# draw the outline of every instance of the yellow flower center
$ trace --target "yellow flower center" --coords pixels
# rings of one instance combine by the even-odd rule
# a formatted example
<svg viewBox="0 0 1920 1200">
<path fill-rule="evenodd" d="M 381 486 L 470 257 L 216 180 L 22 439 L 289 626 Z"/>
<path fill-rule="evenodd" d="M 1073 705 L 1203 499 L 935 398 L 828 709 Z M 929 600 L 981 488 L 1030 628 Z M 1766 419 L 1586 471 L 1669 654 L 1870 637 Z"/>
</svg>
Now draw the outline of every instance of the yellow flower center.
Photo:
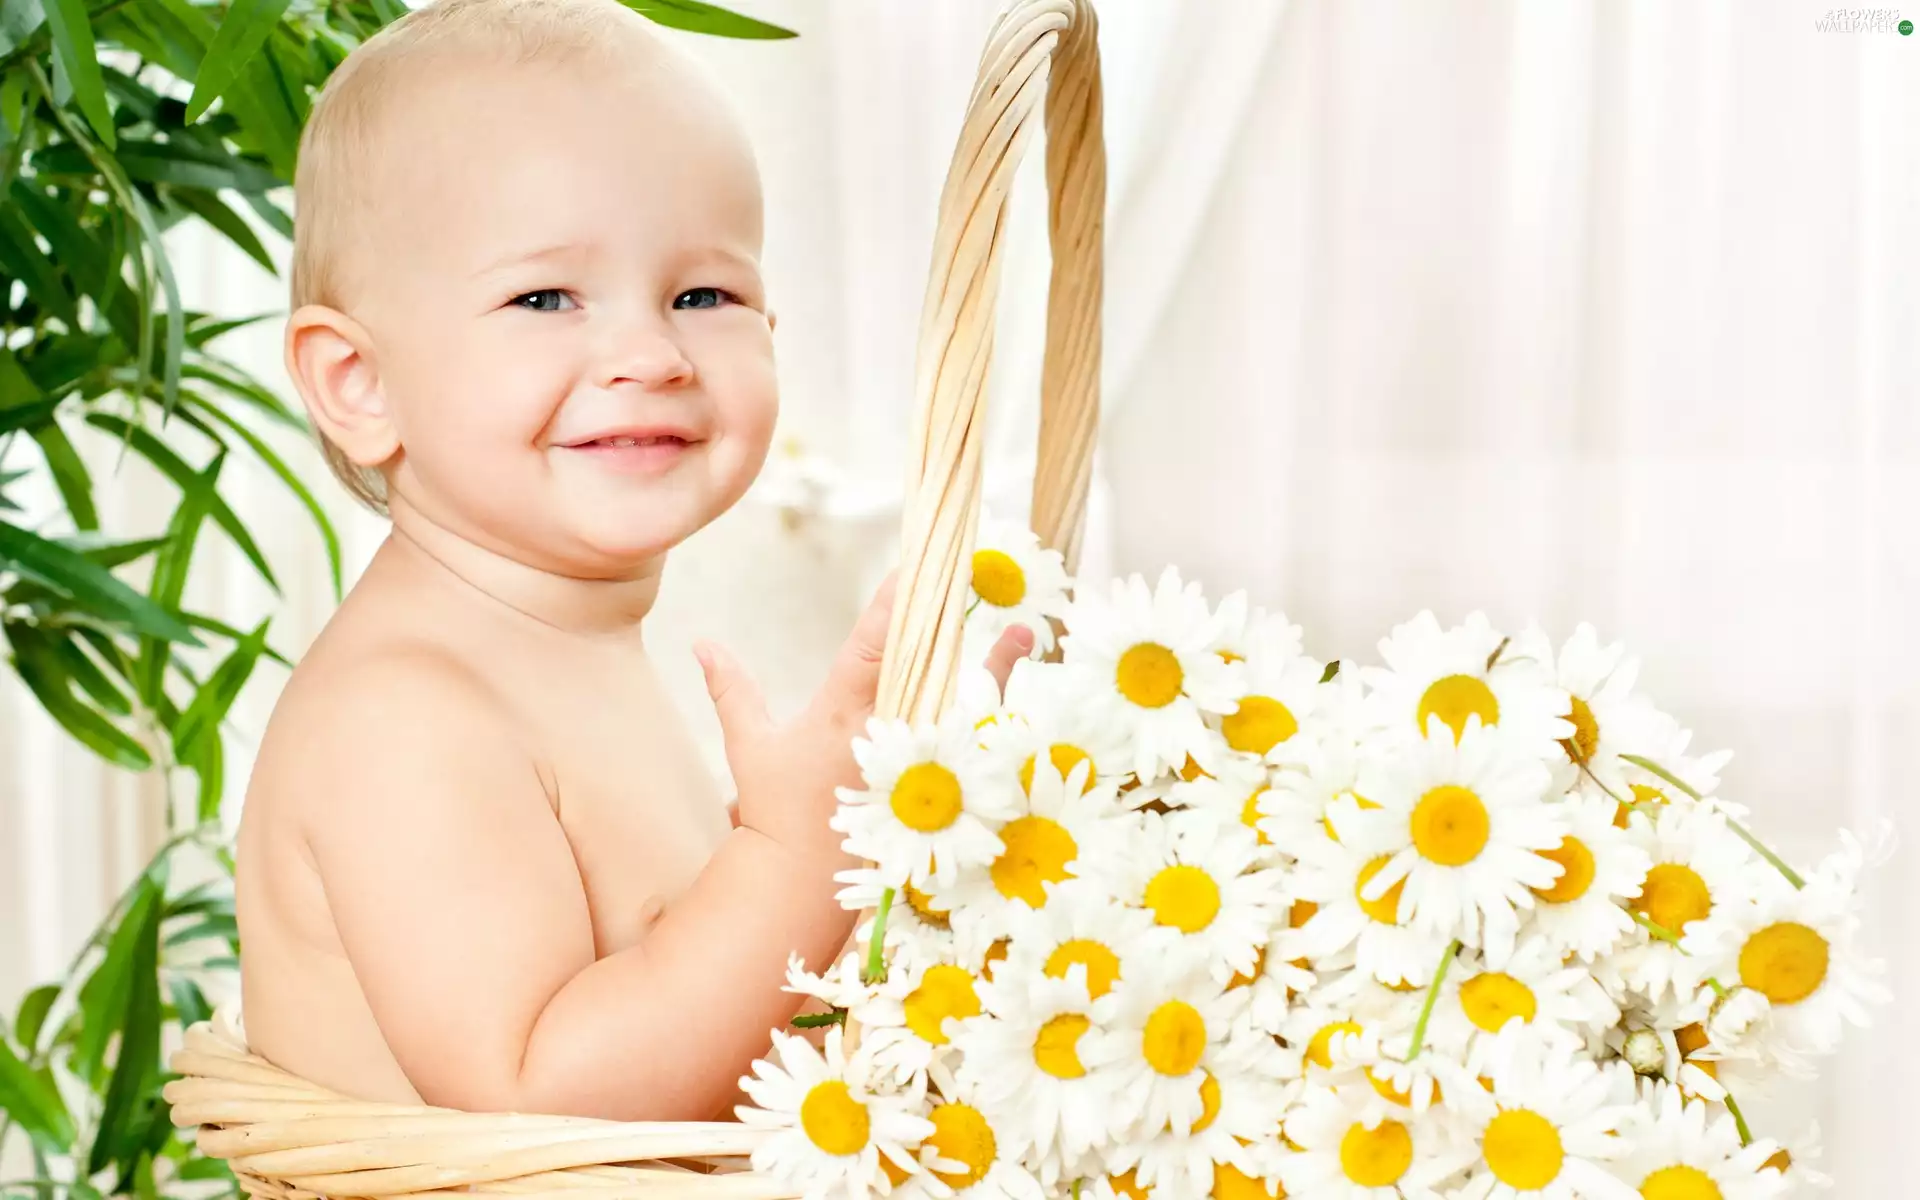
<svg viewBox="0 0 1920 1200">
<path fill-rule="evenodd" d="M 1411 1136 L 1403 1124 L 1393 1120 L 1385 1120 L 1371 1130 L 1356 1121 L 1342 1137 L 1340 1152 L 1341 1166 L 1347 1178 L 1356 1185 L 1377 1188 L 1391 1186 L 1403 1176 L 1412 1163 L 1413 1147 Z"/>
<path fill-rule="evenodd" d="M 1222 1103 L 1222 1094 L 1220 1085 L 1216 1077 L 1209 1071 L 1202 1071 L 1203 1076 L 1199 1089 L 1202 1106 L 1202 1114 L 1192 1125 L 1191 1132 L 1197 1134 L 1207 1129 L 1218 1116 Z"/>
<path fill-rule="evenodd" d="M 1788 1150 L 1782 1148 L 1769 1157 L 1762 1165 L 1762 1169 L 1769 1168 L 1776 1169 L 1784 1174 L 1792 1168 L 1792 1156 Z"/>
<path fill-rule="evenodd" d="M 1826 978 L 1830 956 L 1830 943 L 1819 933 L 1806 925 L 1783 921 L 1761 929 L 1748 938 L 1740 953 L 1739 968 L 1743 984 L 1765 995 L 1774 1005 L 1797 1004 L 1818 990 Z"/>
<path fill-rule="evenodd" d="M 892 790 L 891 807 L 896 818 L 909 829 L 924 833 L 938 832 L 951 826 L 962 812 L 962 791 L 957 777 L 946 766 L 933 762 L 915 763 L 900 774 Z"/>
<path fill-rule="evenodd" d="M 1178 773 L 1183 782 L 1192 782 L 1201 776 L 1212 777 L 1189 753 Z"/>
<path fill-rule="evenodd" d="M 1647 874 L 1639 897 L 1632 902 L 1632 908 L 1666 931 L 1678 935 L 1693 921 L 1707 917 L 1714 906 L 1706 884 L 1698 873 L 1685 864 L 1663 863 L 1654 866 Z"/>
<path fill-rule="evenodd" d="M 1684 1058 L 1705 1047 L 1709 1042 L 1702 1024 L 1695 1023 L 1675 1030 L 1676 1045 L 1679 1052 Z"/>
<path fill-rule="evenodd" d="M 943 1028 L 946 1018 L 964 1018 L 978 1015 L 982 1011 L 971 974 L 959 966 L 940 964 L 927 969 L 918 987 L 906 997 L 903 1003 L 906 1024 L 919 1037 L 932 1045 L 946 1045 L 949 1039 Z"/>
<path fill-rule="evenodd" d="M 869 1115 L 865 1105 L 853 1099 L 847 1084 L 839 1080 L 826 1080 L 814 1086 L 802 1101 L 799 1114 L 803 1131 L 812 1143 L 829 1155 L 841 1156 L 857 1154 L 868 1144 L 870 1129 Z"/>
<path fill-rule="evenodd" d="M 1047 1021 L 1037 1033 L 1034 1048 L 1035 1063 L 1040 1069 L 1057 1078 L 1074 1079 L 1084 1076 L 1086 1071 L 1077 1054 L 1077 1044 L 1080 1038 L 1090 1027 L 1090 1018 L 1078 1013 L 1061 1013 Z"/>
<path fill-rule="evenodd" d="M 1308 900 L 1297 900 L 1292 905 L 1289 912 L 1289 924 L 1291 928 L 1300 928 L 1310 921 L 1319 910 L 1319 905 L 1315 902 Z"/>
<path fill-rule="evenodd" d="M 1467 981 L 1461 987 L 1460 1000 L 1468 1018 L 1475 1026 L 1489 1033 L 1497 1033 L 1511 1020 L 1517 1019 L 1529 1024 L 1537 1013 L 1537 1001 L 1531 990 L 1523 983 L 1504 973 L 1491 972 L 1478 975 Z"/>
<path fill-rule="evenodd" d="M 1117 1197 L 1125 1197 L 1129 1200 L 1149 1200 L 1150 1190 L 1142 1186 L 1137 1182 L 1135 1169 L 1130 1169 L 1120 1174 L 1109 1176 L 1109 1183 Z"/>
<path fill-rule="evenodd" d="M 1372 880 L 1391 860 L 1392 855 L 1380 855 L 1363 866 L 1356 877 L 1355 894 L 1359 906 L 1366 915 L 1375 922 L 1388 925 L 1398 924 L 1397 911 L 1406 882 L 1404 878 L 1394 883 L 1379 899 L 1368 900 L 1364 894 L 1366 887 Z"/>
<path fill-rule="evenodd" d="M 993 978 L 993 969 L 996 964 L 1003 961 L 1008 957 L 1010 946 L 1010 938 L 1000 938 L 990 945 L 985 953 L 982 968 L 982 977 L 990 983 Z"/>
<path fill-rule="evenodd" d="M 1635 783 L 1630 785 L 1634 804 L 1667 804 L 1668 799 L 1662 790 L 1643 784 Z M 1614 825 L 1618 828 L 1625 829 L 1629 827 L 1630 806 L 1622 802 L 1615 813 Z"/>
<path fill-rule="evenodd" d="M 1566 836 L 1557 848 L 1538 852 L 1540 856 L 1558 864 L 1562 869 L 1559 878 L 1549 887 L 1530 889 L 1545 902 L 1559 904 L 1570 903 L 1583 897 L 1590 888 L 1595 877 L 1595 861 L 1591 851 L 1584 842 L 1574 836 Z"/>
<path fill-rule="evenodd" d="M 897 1165 L 885 1154 L 880 1154 L 879 1159 L 880 1167 L 892 1186 L 901 1186 L 910 1176 L 910 1171 Z"/>
<path fill-rule="evenodd" d="M 1277 1185 L 1269 1185 L 1254 1177 L 1249 1176 L 1230 1163 L 1216 1162 L 1214 1166 L 1214 1177 L 1210 1195 L 1212 1200 L 1285 1200 L 1286 1194 L 1284 1187 Z"/>
<path fill-rule="evenodd" d="M 1250 985 L 1264 974 L 1267 954 L 1267 946 L 1263 944 L 1257 947 L 1255 962 L 1249 973 L 1236 973 L 1229 982 L 1225 990 L 1232 990 Z"/>
<path fill-rule="evenodd" d="M 1057 822 L 1044 817 L 1029 815 L 1010 822 L 999 831 L 1005 848 L 989 869 L 990 878 L 1001 895 L 1009 899 L 1020 899 L 1036 910 L 1046 902 L 1045 883 L 1063 881 L 1071 876 L 1068 866 L 1077 856 L 1077 845 L 1068 830 Z"/>
<path fill-rule="evenodd" d="M 947 928 L 949 924 L 949 911 L 938 908 L 929 896 L 908 882 L 902 890 L 907 903 L 916 916 L 924 922 L 938 928 Z"/>
<path fill-rule="evenodd" d="M 1244 801 L 1241 813 L 1241 819 L 1243 824 L 1256 832 L 1258 844 L 1263 846 L 1272 845 L 1271 840 L 1265 831 L 1260 828 L 1259 823 L 1262 816 L 1259 807 L 1259 799 L 1267 790 L 1263 788 L 1254 790 Z"/>
<path fill-rule="evenodd" d="M 1241 752 L 1263 755 L 1274 746 L 1291 738 L 1298 730 L 1298 722 L 1284 702 L 1264 695 L 1249 695 L 1242 698 L 1236 711 L 1222 719 L 1222 733 L 1231 748 Z"/>
<path fill-rule="evenodd" d="M 1703 1171 L 1695 1167 L 1684 1165 L 1676 1165 L 1660 1169 L 1648 1175 L 1641 1185 L 1640 1192 L 1643 1200 L 1723 1200 L 1723 1193 L 1716 1183 Z"/>
<path fill-rule="evenodd" d="M 1500 1112 L 1488 1125 L 1483 1138 L 1482 1151 L 1489 1168 L 1500 1181 L 1519 1191 L 1539 1190 L 1560 1175 L 1564 1153 L 1559 1133 L 1552 1123 L 1529 1109 L 1513 1109 Z"/>
<path fill-rule="evenodd" d="M 1478 716 L 1483 726 L 1497 725 L 1500 705 L 1490 687 L 1481 678 L 1467 675 L 1451 675 L 1439 679 L 1427 688 L 1417 708 L 1416 727 L 1421 736 L 1426 736 L 1429 717 L 1437 715 L 1453 732 L 1456 740 L 1462 736 L 1469 716 Z"/>
<path fill-rule="evenodd" d="M 1323 1068 L 1331 1069 L 1333 1065 L 1331 1046 L 1336 1036 L 1343 1034 L 1359 1035 L 1363 1028 L 1357 1023 L 1350 1021 L 1341 1021 L 1324 1026 L 1311 1037 L 1305 1057 L 1311 1062 Z"/>
<path fill-rule="evenodd" d="M 1561 742 L 1573 763 L 1589 762 L 1597 751 L 1600 737 L 1599 727 L 1588 703 L 1577 695 L 1571 698 L 1571 711 L 1568 718 L 1575 728 L 1574 736 Z"/>
<path fill-rule="evenodd" d="M 935 1129 L 926 1141 L 938 1151 L 938 1157 L 964 1164 L 965 1170 L 952 1173 L 932 1172 L 936 1178 L 956 1190 L 970 1187 L 985 1177 L 996 1159 L 997 1147 L 995 1136 L 985 1117 L 976 1108 L 960 1103 L 944 1103 L 933 1109 L 928 1117 Z"/>
<path fill-rule="evenodd" d="M 1160 870 L 1146 885 L 1144 904 L 1155 913 L 1156 924 L 1172 927 L 1189 934 L 1205 929 L 1217 915 L 1221 902 L 1219 886 L 1205 870 L 1189 865 L 1178 864 Z"/>
<path fill-rule="evenodd" d="M 1042 970 L 1049 977 L 1063 979 L 1074 964 L 1084 965 L 1089 996 L 1097 1000 L 1109 991 L 1120 975 L 1120 962 L 1116 953 L 1104 944 L 1090 939 L 1071 939 L 1060 944 L 1049 956 Z"/>
<path fill-rule="evenodd" d="M 1447 784 L 1429 790 L 1416 805 L 1411 816 L 1411 833 L 1416 850 L 1428 860 L 1442 866 L 1458 867 L 1474 860 L 1486 844 L 1490 830 L 1490 818 L 1485 806 L 1475 792 L 1459 785 Z"/>
<path fill-rule="evenodd" d="M 1369 1067 L 1366 1073 L 1371 1085 L 1377 1094 L 1393 1103 L 1403 1106 L 1411 1106 L 1412 1100 L 1410 1091 L 1402 1090 L 1395 1085 L 1390 1077 L 1377 1076 Z"/>
<path fill-rule="evenodd" d="M 974 552 L 972 559 L 972 586 L 977 595 L 988 604 L 998 607 L 1011 607 L 1019 604 L 1026 596 L 1027 584 L 1022 567 L 1009 555 L 999 550 L 987 549 Z"/>
<path fill-rule="evenodd" d="M 1142 708 L 1157 709 L 1172 703 L 1181 693 L 1184 677 L 1180 663 L 1172 651 L 1161 645 L 1149 642 L 1134 645 L 1124 652 L 1118 661 L 1115 681 L 1118 690 L 1127 700 Z"/>
<path fill-rule="evenodd" d="M 1090 755 L 1079 747 L 1064 743 L 1056 743 L 1049 748 L 1049 756 L 1053 766 L 1063 781 L 1070 776 L 1074 768 L 1090 759 Z M 1033 777 L 1035 769 L 1035 756 L 1029 756 L 1021 768 L 1019 776 L 1023 792 L 1031 795 Z M 1082 789 L 1083 795 L 1092 790 L 1096 782 L 1097 771 L 1090 765 Z"/>
<path fill-rule="evenodd" d="M 1143 1056 L 1151 1067 L 1163 1076 L 1180 1077 L 1191 1073 L 1198 1064 L 1207 1043 L 1207 1033 L 1204 1020 L 1198 1010 L 1184 1001 L 1170 1000 L 1163 1003 L 1150 1014 L 1145 1024 L 1142 1040 Z"/>
</svg>

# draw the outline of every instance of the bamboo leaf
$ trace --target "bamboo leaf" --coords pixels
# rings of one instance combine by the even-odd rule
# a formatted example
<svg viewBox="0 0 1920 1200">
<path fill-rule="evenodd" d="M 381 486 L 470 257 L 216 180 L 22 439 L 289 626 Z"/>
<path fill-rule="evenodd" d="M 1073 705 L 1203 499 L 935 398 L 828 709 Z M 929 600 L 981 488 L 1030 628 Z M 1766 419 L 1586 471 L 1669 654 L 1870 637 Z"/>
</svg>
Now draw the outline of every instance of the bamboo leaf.
<svg viewBox="0 0 1920 1200">
<path fill-rule="evenodd" d="M 241 66 L 260 49 L 288 7 L 291 0 L 234 0 L 202 62 L 187 109 L 186 120 L 190 123 L 198 120 L 212 103 L 238 76 Z"/>
<path fill-rule="evenodd" d="M 188 345 L 197 350 L 203 349 L 211 342 L 228 333 L 257 323 L 271 316 L 282 315 L 275 313 L 261 313 L 249 317 L 221 320 L 214 320 L 210 318 L 190 319 L 186 335 Z"/>
<path fill-rule="evenodd" d="M 185 612 L 180 615 L 191 627 L 215 633 L 234 641 L 238 641 L 246 636 L 242 631 L 203 614 L 189 612 Z M 292 661 L 270 647 L 263 649 L 263 656 L 284 667 L 291 669 Z"/>
<path fill-rule="evenodd" d="M 139 1104 L 159 1072 L 161 1010 L 158 955 L 161 906 L 153 890 L 143 892 L 144 908 L 137 905 L 139 922 L 131 943 L 126 1002 L 119 1023 L 119 1045 L 88 1164 L 91 1175 L 118 1161 L 124 1168 L 140 1147 L 146 1127 L 137 1120 Z M 135 913 L 130 911 L 126 924 L 134 923 Z"/>
<path fill-rule="evenodd" d="M 19 1044 L 31 1058 L 46 1018 L 62 990 L 58 984 L 47 984 L 30 991 L 23 1000 L 17 1013 L 14 1025 L 15 1036 Z"/>
<path fill-rule="evenodd" d="M 73 523 L 79 530 L 90 531 L 98 529 L 98 517 L 93 498 L 93 487 L 90 473 L 66 434 L 55 420 L 49 420 L 31 430 L 31 435 L 40 448 Z"/>
<path fill-rule="evenodd" d="M 112 715 L 123 717 L 131 716 L 132 710 L 129 699 L 119 687 L 87 653 L 73 637 L 54 635 L 49 640 L 51 651 L 58 660 L 68 676 L 99 708 Z"/>
<path fill-rule="evenodd" d="M 187 364 L 183 372 L 186 377 L 209 383 L 235 398 L 257 409 L 277 423 L 310 435 L 310 428 L 304 418 L 274 394 L 229 363 L 214 364 L 203 361 Z"/>
<path fill-rule="evenodd" d="M 52 37 L 56 59 L 67 75 L 82 113 L 98 137 L 109 147 L 114 146 L 116 138 L 85 0 L 42 0 L 43 8 Z"/>
<path fill-rule="evenodd" d="M 15 670 L 46 712 L 71 735 L 105 760 L 133 771 L 144 771 L 152 766 L 151 757 L 144 747 L 95 710 L 80 702 L 71 692 L 68 680 L 60 670 L 57 660 L 44 653 L 20 625 L 10 624 L 4 628 L 14 649 L 13 661 Z"/>
<path fill-rule="evenodd" d="M 185 492 L 193 488 L 200 475 L 173 450 L 147 430 L 120 417 L 94 411 L 86 416 L 87 422 L 127 439 L 129 445 L 168 476 Z M 254 567 L 264 581 L 278 594 L 279 585 L 252 536 L 227 503 L 215 491 L 208 498 L 208 513 Z"/>
<path fill-rule="evenodd" d="M 82 554 L 5 521 L 0 521 L 0 560 L 25 577 L 80 602 L 89 612 L 147 635 L 188 645 L 202 644 L 182 620 L 139 593 Z"/>
<path fill-rule="evenodd" d="M 176 1017 L 183 1028 L 188 1028 L 211 1019 L 214 1011 L 201 989 L 192 980 L 176 977 L 170 983 Z M 218 1176 L 196 1176 L 187 1174 L 187 1170 L 194 1162 L 219 1161 L 214 1159 L 193 1159 L 184 1164 L 180 1174 L 180 1178 L 205 1178 Z"/>
<path fill-rule="evenodd" d="M 197 756 L 199 739 L 218 737 L 218 729 L 255 667 L 264 647 L 269 620 L 262 621 L 238 643 L 208 677 L 174 727 L 173 740 L 177 759 L 183 761 Z"/>
<path fill-rule="evenodd" d="M 42 1153 L 60 1156 L 70 1152 L 75 1133 L 72 1120 L 49 1074 L 31 1069 L 17 1056 L 4 1039 L 0 1039 L 0 1110 L 19 1124 Z"/>
<path fill-rule="evenodd" d="M 168 544 L 166 538 L 153 538 L 116 542 L 102 542 L 90 545 L 80 545 L 77 538 L 68 541 L 89 558 L 104 567 L 112 568 L 124 565 L 163 548 Z"/>
<path fill-rule="evenodd" d="M 72 328 L 78 325 L 76 302 L 61 271 L 39 246 L 34 231 L 17 207 L 0 205 L 0 268 L 24 284 L 30 297 Z"/>
<path fill-rule="evenodd" d="M 626 5 L 660 25 L 687 31 L 728 38 L 761 40 L 794 38 L 798 35 L 794 31 L 774 25 L 698 0 L 622 0 Z"/>
<path fill-rule="evenodd" d="M 9 406 L 0 406 L 0 435 L 18 431 L 31 431 L 44 424 L 51 423 L 59 401 L 51 399 Z"/>
<path fill-rule="evenodd" d="M 220 737 L 201 738 L 195 747 L 195 754 L 185 762 L 196 773 L 196 813 L 199 820 L 205 822 L 216 820 L 220 815 L 224 801 L 225 767 L 224 743 Z"/>
<path fill-rule="evenodd" d="M 153 602 L 169 610 L 178 611 L 201 527 L 217 499 L 216 484 L 225 460 L 224 452 L 217 454 L 205 469 L 178 480 L 183 494 L 165 533 L 167 545 L 157 554 L 148 590 Z M 163 694 L 168 647 L 160 639 L 142 637 L 136 686 L 143 701 L 153 706 Z"/>
<path fill-rule="evenodd" d="M 252 449 L 255 454 L 296 496 L 308 510 L 325 543 L 334 595 L 336 602 L 343 596 L 342 552 L 339 537 L 324 508 L 304 482 L 257 434 L 220 408 L 190 392 L 185 394 L 188 403 L 223 424 Z"/>
<path fill-rule="evenodd" d="M 134 985 L 133 977 L 142 942 L 150 939 L 157 945 L 158 923 L 164 892 L 164 860 L 138 881 L 127 909 L 107 941 L 106 952 L 81 987 L 79 1001 L 81 1023 L 70 1066 L 80 1078 L 97 1087 L 102 1080 L 106 1050 L 114 1033 L 122 1032 Z M 157 971 L 149 973 L 149 982 L 156 982 Z"/>
<path fill-rule="evenodd" d="M 242 218 L 213 193 L 193 188 L 178 188 L 173 193 L 173 198 L 182 206 L 201 218 L 270 273 L 277 276 L 278 271 L 271 257 L 254 232 Z"/>
</svg>

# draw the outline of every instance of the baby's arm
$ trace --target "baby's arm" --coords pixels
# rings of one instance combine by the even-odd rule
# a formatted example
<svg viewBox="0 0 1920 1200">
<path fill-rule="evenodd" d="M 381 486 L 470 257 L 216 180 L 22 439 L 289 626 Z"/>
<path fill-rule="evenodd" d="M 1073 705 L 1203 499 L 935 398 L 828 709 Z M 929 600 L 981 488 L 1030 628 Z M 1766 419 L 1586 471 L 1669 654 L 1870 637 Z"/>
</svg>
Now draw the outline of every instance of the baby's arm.
<svg viewBox="0 0 1920 1200">
<path fill-rule="evenodd" d="M 586 898 L 566 839 L 536 775 L 533 760 L 502 712 L 452 664 L 417 660 L 380 663 L 355 689 L 366 699 L 307 744 L 316 793 L 306 798 L 309 841 L 343 945 L 387 1043 L 423 1099 L 432 1104 L 475 1110 L 574 1113 L 622 1119 L 684 1119 L 718 1114 L 748 1064 L 798 1008 L 801 998 L 781 990 L 788 953 L 796 950 L 817 970 L 846 942 L 853 918 L 835 903 L 833 873 L 847 864 L 831 835 L 782 843 L 752 827 L 735 828 L 690 888 L 663 913 L 642 944 L 597 961 Z M 795 815 L 811 807 L 822 833 L 832 797 L 789 796 Z"/>
</svg>

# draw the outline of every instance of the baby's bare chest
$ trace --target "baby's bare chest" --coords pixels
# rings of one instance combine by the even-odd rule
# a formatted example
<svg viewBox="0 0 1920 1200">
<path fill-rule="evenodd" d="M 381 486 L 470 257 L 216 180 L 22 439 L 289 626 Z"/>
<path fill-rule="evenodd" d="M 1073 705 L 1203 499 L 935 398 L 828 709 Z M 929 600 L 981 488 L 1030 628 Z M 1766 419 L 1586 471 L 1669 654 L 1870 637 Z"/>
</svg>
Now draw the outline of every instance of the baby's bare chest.
<svg viewBox="0 0 1920 1200">
<path fill-rule="evenodd" d="M 545 780 L 585 887 L 595 927 L 597 950 L 601 957 L 638 943 L 662 909 L 692 883 L 730 829 L 718 786 L 682 720 L 658 685 L 644 678 L 591 687 L 548 690 L 534 723 L 539 730 Z"/>
</svg>

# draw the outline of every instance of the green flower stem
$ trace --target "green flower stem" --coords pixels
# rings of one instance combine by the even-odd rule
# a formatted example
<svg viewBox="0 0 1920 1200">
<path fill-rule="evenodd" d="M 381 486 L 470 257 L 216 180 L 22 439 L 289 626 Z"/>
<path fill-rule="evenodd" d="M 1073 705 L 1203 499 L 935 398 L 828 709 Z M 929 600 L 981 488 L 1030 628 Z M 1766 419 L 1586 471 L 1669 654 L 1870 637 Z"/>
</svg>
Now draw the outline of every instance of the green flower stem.
<svg viewBox="0 0 1920 1200">
<path fill-rule="evenodd" d="M 1729 828 L 1784 877 L 1797 889 L 1804 888 L 1805 879 L 1765 845 L 1738 821 L 1722 813 Z M 1622 754 L 1621 759 L 1650 772 L 1696 801 L 1705 799 L 1700 793 L 1677 776 L 1642 756 Z"/>
<path fill-rule="evenodd" d="M 1424 1047 L 1424 1036 L 1438 997 L 1441 986 L 1451 964 L 1463 944 L 1456 938 L 1451 941 L 1438 965 L 1413 1032 L 1408 1052 L 1402 1061 L 1411 1064 Z"/>
<path fill-rule="evenodd" d="M 1725 1097 L 1724 1103 L 1730 1114 L 1734 1117 L 1739 1135 L 1743 1146 L 1751 1145 L 1753 1139 L 1750 1129 L 1739 1106 L 1730 1092 Z"/>
<path fill-rule="evenodd" d="M 882 894 L 877 910 L 869 946 L 868 957 L 863 976 L 863 982 L 870 984 L 882 982 L 886 979 L 886 968 L 883 959 L 884 933 L 895 890 L 889 887 Z"/>
</svg>

